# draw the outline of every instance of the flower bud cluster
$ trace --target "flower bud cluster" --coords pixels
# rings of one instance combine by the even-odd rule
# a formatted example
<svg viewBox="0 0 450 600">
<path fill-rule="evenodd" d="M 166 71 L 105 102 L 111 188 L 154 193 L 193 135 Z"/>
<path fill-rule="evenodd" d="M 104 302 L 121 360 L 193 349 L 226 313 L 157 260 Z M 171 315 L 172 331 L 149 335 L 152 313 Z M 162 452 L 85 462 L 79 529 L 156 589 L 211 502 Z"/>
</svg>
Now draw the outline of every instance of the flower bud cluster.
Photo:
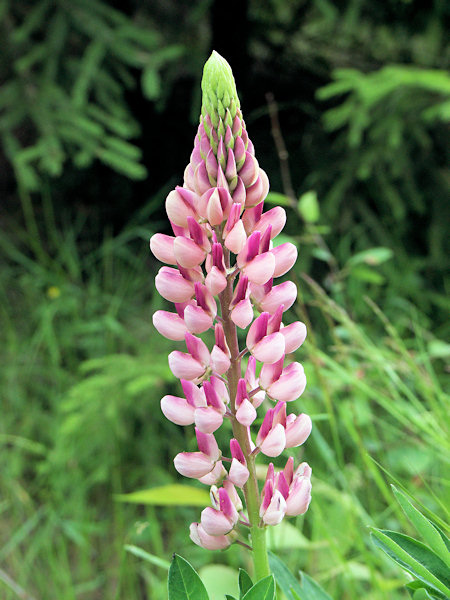
<svg viewBox="0 0 450 600">
<path fill-rule="evenodd" d="M 288 242 L 274 247 L 273 240 L 284 226 L 287 217 L 283 208 L 275 207 L 263 213 L 263 204 L 269 188 L 268 177 L 259 166 L 241 114 L 232 76 L 227 62 L 214 53 L 206 65 L 203 83 L 203 108 L 191 158 L 185 171 L 183 185 L 170 192 L 166 200 L 166 210 L 174 235 L 157 233 L 150 239 L 150 247 L 156 258 L 165 263 L 156 276 L 156 288 L 163 298 L 174 304 L 174 311 L 158 310 L 153 317 L 154 326 L 167 339 L 185 342 L 187 352 L 175 350 L 169 354 L 169 368 L 181 382 L 183 396 L 166 395 L 161 401 L 162 413 L 177 425 L 195 425 L 198 451 L 178 453 L 174 461 L 177 472 L 211 486 L 211 505 L 202 512 L 200 523 L 192 523 L 190 533 L 193 541 L 207 549 L 223 549 L 236 540 L 238 523 L 246 520 L 238 490 L 246 487 L 249 476 L 247 465 L 249 454 L 262 453 L 270 457 L 279 456 L 283 450 L 304 444 L 311 430 L 311 419 L 305 414 L 287 414 L 287 403 L 296 400 L 305 389 L 306 380 L 303 368 L 297 361 L 284 366 L 285 357 L 299 348 L 306 338 L 306 326 L 300 322 L 284 325 L 283 316 L 296 300 L 297 288 L 291 280 L 274 285 L 275 279 L 287 273 L 297 258 L 297 247 Z M 310 469 L 305 462 L 293 471 L 293 460 L 289 459 L 284 470 L 276 475 L 271 463 L 262 493 L 260 516 L 264 525 L 275 525 L 286 515 L 304 514 L 310 501 Z M 230 456 L 224 458 L 213 434 L 229 419 L 245 431 L 246 447 L 242 447 L 235 437 L 230 442 Z M 266 412 L 254 440 L 250 428 L 259 415 L 257 409 L 266 401 L 276 403 Z M 234 348 L 230 336 L 230 328 L 247 331 L 245 349 Z M 246 367 L 232 387 L 230 373 L 246 352 L 250 354 Z M 199 335 L 208 332 L 214 333 L 214 344 L 210 348 Z M 209 70 L 215 69 L 216 85 L 212 85 Z"/>
</svg>

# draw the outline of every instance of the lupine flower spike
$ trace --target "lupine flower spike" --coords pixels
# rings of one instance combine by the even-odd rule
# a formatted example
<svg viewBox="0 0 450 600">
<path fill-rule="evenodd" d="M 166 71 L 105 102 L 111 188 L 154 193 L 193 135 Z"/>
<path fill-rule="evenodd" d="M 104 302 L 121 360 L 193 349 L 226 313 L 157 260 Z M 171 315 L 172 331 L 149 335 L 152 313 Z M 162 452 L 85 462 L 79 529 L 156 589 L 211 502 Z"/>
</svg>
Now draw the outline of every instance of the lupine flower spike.
<svg viewBox="0 0 450 600">
<path fill-rule="evenodd" d="M 257 579 L 269 573 L 264 528 L 280 523 L 284 516 L 305 514 L 311 498 L 311 469 L 305 461 L 295 468 L 293 458 L 289 458 L 284 469 L 276 473 L 271 462 L 261 493 L 256 478 L 255 461 L 258 454 L 275 457 L 306 442 L 311 430 L 311 420 L 307 414 L 288 414 L 288 404 L 301 396 L 307 384 L 303 368 L 298 362 L 286 361 L 286 356 L 296 351 L 306 339 L 306 326 L 300 322 L 283 325 L 283 318 L 296 299 L 297 289 L 293 282 L 274 283 L 275 279 L 286 274 L 296 261 L 298 249 L 289 242 L 274 247 L 273 241 L 283 228 L 286 218 L 285 210 L 278 206 L 263 213 L 263 204 L 269 188 L 268 177 L 259 165 L 243 119 L 231 67 L 214 51 L 205 65 L 202 83 L 203 99 L 200 121 L 189 163 L 185 169 L 183 185 L 170 192 L 166 200 L 166 210 L 174 235 L 156 233 L 149 242 L 154 256 L 165 264 L 156 276 L 156 287 L 163 298 L 174 305 L 174 310 L 159 310 L 152 316 L 155 327 L 166 338 L 185 344 L 185 351 L 177 349 L 169 354 L 169 368 L 181 382 L 182 396 L 165 395 L 160 403 L 165 416 L 177 425 L 195 425 L 198 451 L 179 453 L 174 460 L 176 471 L 189 478 L 196 478 L 211 488 L 211 505 L 202 511 L 200 522 L 191 524 L 190 536 L 194 543 L 211 550 L 223 549 L 235 542 L 242 542 L 242 527 L 250 526 L 250 540 L 247 534 L 244 541 L 251 544 Z M 231 423 L 229 457 L 218 446 L 215 435 L 218 429 Z M 260 424 L 251 431 L 258 418 Z"/>
</svg>

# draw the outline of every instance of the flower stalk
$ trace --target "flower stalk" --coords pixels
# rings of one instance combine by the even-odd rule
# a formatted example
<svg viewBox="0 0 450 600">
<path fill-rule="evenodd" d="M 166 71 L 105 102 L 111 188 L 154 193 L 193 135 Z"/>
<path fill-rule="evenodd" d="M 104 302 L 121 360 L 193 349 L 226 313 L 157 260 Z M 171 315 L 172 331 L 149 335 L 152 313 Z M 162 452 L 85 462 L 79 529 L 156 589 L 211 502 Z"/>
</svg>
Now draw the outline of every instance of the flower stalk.
<svg viewBox="0 0 450 600">
<path fill-rule="evenodd" d="M 223 58 L 214 51 L 204 68 L 202 112 L 190 162 L 185 171 L 183 186 L 171 191 L 166 200 L 166 210 L 174 235 L 155 234 L 150 241 L 151 250 L 157 258 L 169 265 L 161 268 L 156 278 L 156 288 L 167 301 L 174 303 L 176 312 L 157 311 L 152 320 L 160 334 L 174 341 L 185 341 L 187 353 L 175 349 L 169 356 L 169 365 L 174 375 L 180 379 L 184 397 L 166 396 L 161 400 L 161 409 L 167 418 L 178 425 L 194 424 L 199 452 L 182 452 L 175 457 L 174 464 L 179 473 L 211 486 L 211 506 L 203 509 L 200 522 L 191 524 L 190 536 L 195 543 L 209 550 L 225 549 L 234 542 L 252 550 L 256 580 L 270 574 L 265 534 L 267 526 L 279 524 L 284 516 L 303 514 L 309 506 L 311 468 L 304 462 L 294 471 L 293 460 L 289 458 L 283 471 L 275 473 L 273 463 L 269 463 L 265 484 L 260 492 L 256 471 L 256 460 L 260 454 L 276 458 L 287 448 L 297 447 L 305 442 L 311 430 L 311 420 L 306 414 L 287 414 L 286 405 L 303 394 L 306 383 L 303 367 L 296 361 L 284 366 L 286 355 L 294 352 L 305 340 L 307 330 L 302 322 L 283 325 L 284 312 L 295 302 L 297 288 L 290 280 L 275 286 L 273 279 L 284 275 L 295 264 L 297 249 L 291 242 L 274 247 L 273 240 L 284 226 L 286 215 L 280 206 L 263 213 L 263 203 L 269 188 L 268 178 L 259 165 L 245 127 L 231 69 Z M 224 423 L 224 417 L 231 421 L 233 437 L 230 441 L 231 458 L 224 458 L 213 433 Z M 251 429 L 260 409 L 272 401 L 276 406 L 268 408 L 255 439 Z M 199 335 L 214 330 L 214 344 L 211 350 Z M 249 534 L 238 526 L 250 527 L 249 545 L 238 536 Z M 247 331 L 240 349 L 238 330 Z"/>
</svg>

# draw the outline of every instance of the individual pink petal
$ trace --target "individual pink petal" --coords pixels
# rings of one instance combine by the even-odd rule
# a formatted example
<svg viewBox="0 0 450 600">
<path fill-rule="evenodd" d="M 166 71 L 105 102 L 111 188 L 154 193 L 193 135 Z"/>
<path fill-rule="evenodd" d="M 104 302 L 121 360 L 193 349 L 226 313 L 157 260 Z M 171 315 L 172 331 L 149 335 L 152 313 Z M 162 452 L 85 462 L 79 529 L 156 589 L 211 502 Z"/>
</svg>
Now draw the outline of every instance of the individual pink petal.
<svg viewBox="0 0 450 600">
<path fill-rule="evenodd" d="M 170 395 L 166 395 L 161 400 L 161 409 L 166 418 L 175 424 L 185 426 L 193 424 L 194 420 L 194 407 L 188 403 L 186 399 Z"/>
<path fill-rule="evenodd" d="M 206 331 L 213 326 L 213 321 L 211 316 L 198 306 L 188 305 L 184 312 L 184 321 L 188 331 L 195 334 L 201 333 Z"/>
<path fill-rule="evenodd" d="M 185 279 L 178 270 L 168 267 L 162 267 L 159 271 L 155 279 L 156 288 L 162 297 L 172 302 L 187 302 L 193 295 L 194 291 L 194 287 L 193 283 Z"/>
<path fill-rule="evenodd" d="M 211 472 L 202 477 L 198 478 L 200 482 L 204 484 L 209 486 L 213 485 L 218 484 L 222 481 L 227 474 L 227 472 L 222 463 L 222 461 L 217 461 L 214 467 Z"/>
<path fill-rule="evenodd" d="M 224 243 L 227 248 L 233 253 L 238 254 L 242 249 L 244 247 L 247 240 L 247 234 L 246 234 L 242 220 L 238 220 L 231 230 L 227 235 Z"/>
<path fill-rule="evenodd" d="M 217 295 L 225 289 L 227 285 L 227 280 L 225 276 L 216 266 L 212 266 L 210 270 L 205 279 L 205 285 L 213 295 Z"/>
<path fill-rule="evenodd" d="M 250 327 L 247 335 L 246 342 L 247 347 L 251 351 L 254 346 L 266 336 L 267 332 L 267 327 L 269 319 L 269 313 L 261 313 L 253 322 Z"/>
<path fill-rule="evenodd" d="M 203 263 L 205 256 L 205 251 L 192 240 L 186 237 L 176 236 L 173 247 L 174 254 L 178 263 L 185 268 L 193 268 Z"/>
<path fill-rule="evenodd" d="M 201 377 L 205 371 L 205 367 L 198 361 L 189 354 L 183 353 L 179 351 L 174 351 L 170 353 L 168 358 L 169 362 L 169 366 L 172 372 L 177 378 L 182 378 L 191 381 Z"/>
<path fill-rule="evenodd" d="M 217 536 L 224 535 L 230 532 L 234 526 L 226 516 L 222 512 L 211 507 L 206 507 L 201 514 L 201 524 L 204 530 L 208 535 Z"/>
<path fill-rule="evenodd" d="M 196 195 L 187 190 L 181 191 L 183 188 L 178 188 L 170 192 L 166 199 L 166 203 L 165 204 L 168 217 L 172 222 L 181 227 L 186 228 L 188 227 L 187 217 L 190 216 L 194 218 L 197 216 L 194 208 L 193 201 Z"/>
<path fill-rule="evenodd" d="M 174 460 L 174 464 L 177 471 L 182 475 L 189 478 L 197 478 L 202 477 L 211 472 L 214 466 L 214 462 L 207 455 L 202 452 L 184 452 L 176 455 Z"/>
<path fill-rule="evenodd" d="M 243 267 L 242 272 L 248 277 L 249 281 L 258 285 L 262 285 L 268 281 L 273 275 L 275 264 L 275 260 L 273 256 L 270 252 L 267 252 L 257 256 Z"/>
<path fill-rule="evenodd" d="M 210 356 L 209 351 L 205 343 L 199 338 L 195 336 L 190 333 L 185 333 L 185 340 L 186 344 L 189 354 L 199 362 L 206 367 L 210 364 Z"/>
<path fill-rule="evenodd" d="M 275 268 L 273 276 L 278 277 L 282 276 L 290 270 L 296 262 L 298 253 L 297 249 L 295 245 L 289 242 L 288 242 L 275 247 L 271 251 L 275 259 Z"/>
<path fill-rule="evenodd" d="M 307 511 L 311 500 L 311 482 L 309 478 L 305 477 L 300 477 L 294 481 L 290 489 L 289 495 L 286 502 L 286 514 L 290 516 L 295 516 L 303 514 Z"/>
<path fill-rule="evenodd" d="M 284 427 L 279 423 L 272 429 L 270 431 L 263 441 L 259 445 L 260 450 L 267 456 L 274 457 L 278 456 L 282 453 L 286 446 L 286 442 L 285 431 Z"/>
<path fill-rule="evenodd" d="M 243 505 L 241 500 L 237 492 L 233 483 L 228 479 L 223 482 L 223 486 L 225 490 L 226 490 L 237 511 L 239 511 L 243 510 Z"/>
<path fill-rule="evenodd" d="M 188 403 L 195 408 L 199 407 L 203 407 L 207 405 L 204 392 L 202 388 L 197 387 L 192 381 L 181 379 L 180 383 L 181 383 L 184 394 Z"/>
<path fill-rule="evenodd" d="M 168 339 L 179 341 L 184 339 L 187 328 L 183 318 L 181 318 L 178 314 L 160 310 L 155 312 L 153 315 L 153 324 L 159 333 Z"/>
<path fill-rule="evenodd" d="M 211 357 L 211 366 L 214 372 L 220 375 L 224 374 L 228 370 L 230 366 L 230 359 L 228 355 L 221 349 L 216 345 L 212 348 Z"/>
<path fill-rule="evenodd" d="M 261 309 L 272 314 L 274 313 L 279 305 L 283 303 L 285 312 L 291 307 L 295 301 L 297 296 L 297 289 L 295 284 L 291 281 L 287 281 L 273 287 L 271 291 L 267 294 L 260 304 Z"/>
<path fill-rule="evenodd" d="M 213 226 L 220 225 L 224 218 L 224 214 L 221 203 L 218 188 L 215 188 L 214 191 L 208 201 L 207 208 L 207 216 L 209 223 Z"/>
<path fill-rule="evenodd" d="M 222 425 L 223 421 L 223 415 L 212 407 L 206 407 L 204 408 L 199 408 L 195 409 L 195 423 L 197 428 L 204 433 L 213 433 Z"/>
<path fill-rule="evenodd" d="M 173 249 L 175 237 L 159 233 L 155 233 L 150 239 L 150 248 L 154 256 L 159 260 L 167 264 L 171 264 L 175 265 L 177 261 L 176 260 Z"/>
<path fill-rule="evenodd" d="M 251 186 L 247 188 L 246 192 L 246 200 L 245 204 L 246 208 L 255 206 L 262 202 L 266 197 L 269 190 L 269 181 L 266 173 L 260 168 L 258 176 L 255 182 Z"/>
<path fill-rule="evenodd" d="M 306 477 L 310 479 L 312 474 L 312 472 L 311 468 L 307 462 L 302 462 L 296 469 L 294 473 L 293 474 L 293 478 L 294 480 L 300 477 Z"/>
<path fill-rule="evenodd" d="M 230 316 L 232 321 L 239 327 L 245 330 L 252 321 L 253 317 L 253 307 L 249 298 L 240 301 L 232 310 Z"/>
<path fill-rule="evenodd" d="M 285 339 L 286 348 L 285 350 L 286 354 L 292 353 L 298 349 L 302 345 L 306 338 L 307 332 L 305 324 L 299 321 L 295 322 L 282 328 L 280 331 Z"/>
<path fill-rule="evenodd" d="M 284 226 L 286 222 L 286 214 L 285 210 L 281 207 L 277 206 L 264 213 L 259 220 L 254 226 L 253 231 L 259 231 L 263 234 L 268 226 L 272 226 L 272 230 L 271 235 L 272 239 L 276 237 L 280 233 Z"/>
<path fill-rule="evenodd" d="M 255 420 L 257 415 L 256 410 L 251 402 L 246 398 L 242 401 L 236 412 L 236 418 L 238 422 L 245 426 L 249 427 Z"/>
<path fill-rule="evenodd" d="M 217 442 L 213 434 L 203 433 L 196 427 L 195 431 L 199 450 L 211 458 L 211 460 L 216 461 L 220 458 L 221 453 L 218 447 Z"/>
<path fill-rule="evenodd" d="M 304 443 L 311 433 L 312 425 L 311 418 L 306 414 L 303 413 L 295 418 L 295 415 L 289 415 L 286 427 L 286 448 L 296 447 Z M 289 417 L 294 417 L 294 419 L 290 419 Z"/>
<path fill-rule="evenodd" d="M 228 476 L 230 481 L 235 485 L 240 488 L 244 486 L 247 481 L 249 476 L 249 472 L 246 466 L 244 465 L 235 458 L 233 458 L 232 461 Z"/>
<path fill-rule="evenodd" d="M 198 164 L 194 171 L 194 177 L 195 187 L 197 194 L 201 196 L 203 194 L 210 189 L 211 185 L 205 163 L 203 161 Z"/>
<path fill-rule="evenodd" d="M 201 524 L 197 523 L 192 523 L 190 527 L 190 537 L 193 542 L 199 546 L 209 550 L 219 550 L 224 549 L 230 546 L 231 541 L 228 537 L 224 535 L 220 536 L 211 536 L 206 533 L 203 528 Z"/>
<path fill-rule="evenodd" d="M 274 490 L 270 503 L 262 518 L 265 524 L 274 526 L 280 523 L 284 517 L 286 513 L 286 502 L 279 490 Z"/>
<path fill-rule="evenodd" d="M 303 392 L 306 386 L 306 377 L 302 366 L 298 363 L 291 363 L 283 372 L 279 379 L 267 388 L 267 392 L 271 398 L 286 402 L 296 400 Z"/>
<path fill-rule="evenodd" d="M 268 389 L 274 382 L 278 380 L 282 373 L 283 369 L 284 359 L 284 354 L 276 363 L 270 364 L 265 363 L 262 367 L 259 378 L 259 386 L 264 390 Z"/>
<path fill-rule="evenodd" d="M 256 180 L 258 176 L 259 171 L 259 167 L 258 162 L 254 156 L 248 152 L 246 152 L 245 162 L 244 163 L 239 171 L 239 175 L 243 182 L 246 188 L 250 187 Z"/>
<path fill-rule="evenodd" d="M 272 364 L 276 362 L 284 355 L 285 345 L 284 338 L 281 333 L 277 332 L 264 337 L 264 338 L 252 348 L 250 350 L 253 356 L 260 362 Z"/>
</svg>

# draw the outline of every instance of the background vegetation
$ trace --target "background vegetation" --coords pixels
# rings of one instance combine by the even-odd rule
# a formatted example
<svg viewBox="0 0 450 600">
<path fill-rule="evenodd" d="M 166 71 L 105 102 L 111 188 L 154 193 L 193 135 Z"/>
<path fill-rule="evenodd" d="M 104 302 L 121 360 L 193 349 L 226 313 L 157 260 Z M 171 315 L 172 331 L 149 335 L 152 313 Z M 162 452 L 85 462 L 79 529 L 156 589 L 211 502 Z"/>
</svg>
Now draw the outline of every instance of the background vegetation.
<svg viewBox="0 0 450 600">
<path fill-rule="evenodd" d="M 151 327 L 151 314 L 160 304 L 151 282 L 158 266 L 149 255 L 147 241 L 151 233 L 168 229 L 163 207 L 166 194 L 181 178 L 190 153 L 199 111 L 201 68 L 213 47 L 233 66 L 248 128 L 260 162 L 271 178 L 272 193 L 267 202 L 284 204 L 289 216 L 285 234 L 300 247 L 295 276 L 301 294 L 289 317 L 305 319 L 310 335 L 296 358 L 304 363 L 309 383 L 296 408 L 309 413 L 316 422 L 311 439 L 300 453 L 314 468 L 314 498 L 308 515 L 271 534 L 271 545 L 293 570 L 309 572 L 335 599 L 399 600 L 407 597 L 405 575 L 372 546 L 367 526 L 411 532 L 411 526 L 394 501 L 389 484 L 395 482 L 443 520 L 448 493 L 448 399 L 444 387 L 449 359 L 446 226 L 448 222 L 450 86 L 449 47 L 444 44 L 447 3 L 437 0 L 425 6 L 417 1 L 317 0 L 103 2 L 99 0 L 1 0 L 0 117 L 1 156 L 0 387 L 2 414 L 0 429 L 0 597 L 43 600 L 166 599 L 167 562 L 175 549 L 216 583 L 247 558 L 239 548 L 212 554 L 193 546 L 187 536 L 187 523 L 198 518 L 200 507 L 165 507 L 117 501 L 116 495 L 176 482 L 172 456 L 192 443 L 190 435 L 163 419 L 158 399 L 175 387 L 165 359 L 173 343 L 165 342 Z M 136 545 L 158 559 L 148 562 L 128 551 Z"/>
</svg>

